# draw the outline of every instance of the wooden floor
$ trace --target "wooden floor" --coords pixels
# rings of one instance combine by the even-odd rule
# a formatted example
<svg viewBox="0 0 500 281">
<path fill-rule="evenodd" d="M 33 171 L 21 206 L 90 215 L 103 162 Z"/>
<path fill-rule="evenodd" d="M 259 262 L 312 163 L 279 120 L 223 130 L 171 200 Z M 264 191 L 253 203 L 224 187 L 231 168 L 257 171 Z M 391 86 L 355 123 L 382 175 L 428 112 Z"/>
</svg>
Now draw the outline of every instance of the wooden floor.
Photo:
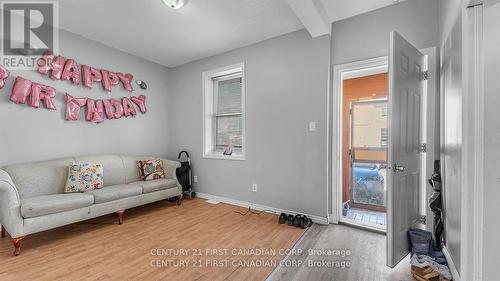
<svg viewBox="0 0 500 281">
<path fill-rule="evenodd" d="M 340 252 L 318 253 L 299 255 L 292 255 L 287 258 L 288 262 L 283 265 L 292 264 L 292 266 L 280 266 L 269 276 L 268 281 L 300 281 L 304 280 L 325 281 L 405 281 L 413 280 L 408 256 L 393 269 L 386 266 L 386 248 L 385 235 L 343 225 L 313 225 L 305 234 L 296 245 L 294 249 L 299 249 L 308 254 L 310 249 L 315 250 L 325 249 L 334 250 L 345 250 L 344 255 Z M 318 262 L 330 262 L 330 264 L 322 264 Z M 299 265 L 295 267 L 292 262 Z M 350 251 L 348 256 L 346 251 Z"/>
<path fill-rule="evenodd" d="M 184 200 L 181 206 L 164 201 L 125 211 L 125 223 L 118 226 L 115 216 L 111 215 L 29 236 L 23 241 L 22 254 L 16 258 L 12 256 L 13 247 L 8 237 L 0 240 L 0 280 L 265 280 L 285 254 L 278 249 L 289 249 L 304 234 L 302 229 L 277 224 L 277 216 L 270 214 L 250 214 L 242 216 L 234 211 L 246 212 L 244 208 L 223 204 L 212 205 L 200 199 Z M 233 249 L 247 249 L 246 253 L 233 252 Z M 188 255 L 183 255 L 179 250 L 186 250 Z M 260 253 L 251 249 L 267 250 Z M 214 249 L 212 254 L 207 249 Z M 215 249 L 220 256 L 215 256 Z"/>
</svg>

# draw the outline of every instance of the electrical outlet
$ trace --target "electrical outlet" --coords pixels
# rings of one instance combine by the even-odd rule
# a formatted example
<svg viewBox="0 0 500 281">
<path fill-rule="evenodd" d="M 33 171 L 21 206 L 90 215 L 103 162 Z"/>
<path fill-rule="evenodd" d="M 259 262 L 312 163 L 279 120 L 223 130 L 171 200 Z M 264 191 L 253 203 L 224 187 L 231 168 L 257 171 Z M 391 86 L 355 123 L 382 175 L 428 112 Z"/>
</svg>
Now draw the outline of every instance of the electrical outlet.
<svg viewBox="0 0 500 281">
<path fill-rule="evenodd" d="M 258 192 L 258 185 L 254 183 L 253 185 L 252 183 L 252 191 L 254 192 Z"/>
<path fill-rule="evenodd" d="M 310 121 L 309 124 L 309 131 L 316 131 L 316 122 L 314 121 Z"/>
<path fill-rule="evenodd" d="M 193 179 L 193 180 L 196 184 L 198 181 L 198 176 L 194 176 Z"/>
</svg>

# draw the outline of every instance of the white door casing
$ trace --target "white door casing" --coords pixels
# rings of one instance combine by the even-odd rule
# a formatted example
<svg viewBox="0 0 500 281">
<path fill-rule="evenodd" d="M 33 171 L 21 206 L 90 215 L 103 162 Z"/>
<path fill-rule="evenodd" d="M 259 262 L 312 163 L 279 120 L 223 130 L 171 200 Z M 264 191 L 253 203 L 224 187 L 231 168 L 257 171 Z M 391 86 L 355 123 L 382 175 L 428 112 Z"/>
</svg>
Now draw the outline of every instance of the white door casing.
<svg viewBox="0 0 500 281">
<path fill-rule="evenodd" d="M 421 101 L 423 94 L 423 80 L 422 76 L 425 56 L 402 37 L 394 31 L 390 33 L 389 64 L 389 139 L 388 162 L 391 168 L 388 172 L 387 219 L 387 265 L 393 267 L 410 252 L 407 235 L 407 230 L 419 222 L 419 208 L 420 164 L 420 131 Z"/>
</svg>

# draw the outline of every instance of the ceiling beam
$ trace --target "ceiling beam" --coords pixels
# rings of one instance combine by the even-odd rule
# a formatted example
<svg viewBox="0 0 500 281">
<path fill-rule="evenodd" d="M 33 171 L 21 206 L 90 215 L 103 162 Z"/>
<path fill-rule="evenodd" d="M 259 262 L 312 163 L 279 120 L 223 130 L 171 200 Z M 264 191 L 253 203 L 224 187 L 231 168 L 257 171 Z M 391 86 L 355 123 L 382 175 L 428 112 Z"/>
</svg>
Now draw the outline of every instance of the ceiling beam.
<svg viewBox="0 0 500 281">
<path fill-rule="evenodd" d="M 313 38 L 331 33 L 331 24 L 329 20 L 325 9 L 321 1 L 322 0 L 286 0 L 289 5 Z"/>
</svg>

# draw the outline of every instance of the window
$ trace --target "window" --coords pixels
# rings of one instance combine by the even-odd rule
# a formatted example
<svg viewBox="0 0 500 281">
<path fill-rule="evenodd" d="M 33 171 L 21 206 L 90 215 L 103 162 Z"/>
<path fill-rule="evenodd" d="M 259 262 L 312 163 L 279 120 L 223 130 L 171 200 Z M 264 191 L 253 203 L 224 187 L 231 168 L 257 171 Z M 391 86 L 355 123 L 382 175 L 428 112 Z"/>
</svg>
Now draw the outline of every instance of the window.
<svg viewBox="0 0 500 281">
<path fill-rule="evenodd" d="M 204 158 L 210 158 L 240 160 L 244 160 L 245 142 L 244 133 L 244 78 L 243 63 L 235 65 L 205 72 L 203 74 L 204 132 Z M 232 148 L 232 155 L 224 155 L 224 153 L 230 145 Z"/>
</svg>

